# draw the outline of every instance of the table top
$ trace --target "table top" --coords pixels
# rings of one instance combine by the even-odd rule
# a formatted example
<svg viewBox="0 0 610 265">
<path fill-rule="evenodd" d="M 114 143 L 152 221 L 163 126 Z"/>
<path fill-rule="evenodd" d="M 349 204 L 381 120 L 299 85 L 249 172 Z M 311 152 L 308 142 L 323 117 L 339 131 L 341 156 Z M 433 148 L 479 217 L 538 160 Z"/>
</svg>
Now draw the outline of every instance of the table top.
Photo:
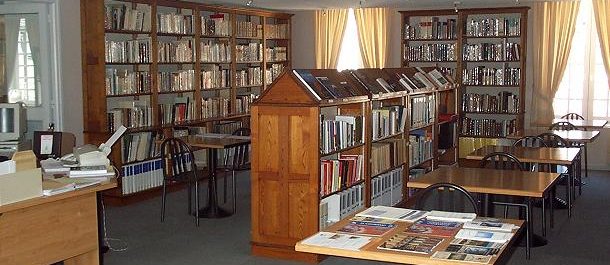
<svg viewBox="0 0 610 265">
<path fill-rule="evenodd" d="M 555 119 L 554 118 L 553 123 L 560 122 L 564 122 L 562 121 L 569 122 L 578 128 L 593 129 L 602 129 L 605 125 L 609 124 L 607 120 L 585 120 L 565 119 Z"/>
<path fill-rule="evenodd" d="M 480 193 L 541 198 L 545 195 L 543 194 L 559 179 L 560 173 L 535 172 L 511 170 L 501 170 L 482 168 L 442 167 L 417 178 L 417 179 L 407 181 L 407 186 L 411 188 L 425 188 L 433 184 L 444 182 L 451 183 L 464 187 L 468 191 L 474 193 Z"/>
<path fill-rule="evenodd" d="M 7 212 L 34 206 L 46 203 L 57 201 L 90 193 L 111 189 L 117 187 L 117 182 L 116 178 L 113 178 L 108 181 L 105 181 L 100 184 L 59 194 L 51 196 L 43 196 L 22 201 L 0 206 L 0 213 Z"/>
<path fill-rule="evenodd" d="M 180 137 L 184 142 L 191 146 L 200 148 L 204 148 L 221 149 L 233 147 L 238 145 L 247 144 L 251 141 L 249 136 L 237 136 L 225 134 L 206 134 L 204 135 L 192 135 Z"/>
<path fill-rule="evenodd" d="M 515 155 L 521 162 L 534 163 L 544 163 L 562 165 L 570 165 L 574 159 L 580 154 L 580 148 L 561 148 L 539 147 L 500 146 L 490 145 L 482 147 L 467 155 L 466 159 L 481 160 L 488 154 L 495 152 L 506 152 Z"/>
<path fill-rule="evenodd" d="M 526 136 L 536 136 L 543 133 L 553 133 L 557 135 L 570 142 L 587 143 L 591 143 L 599 136 L 600 132 L 598 131 L 571 130 L 550 130 L 543 128 L 531 128 L 529 129 L 520 130 L 512 134 L 507 135 L 507 138 L 512 139 L 519 139 Z"/>
<path fill-rule="evenodd" d="M 445 260 L 431 259 L 432 254 L 423 254 L 376 249 L 378 246 L 398 232 L 403 231 L 413 223 L 405 222 L 396 222 L 397 226 L 391 231 L 380 237 L 375 237 L 366 245 L 357 251 L 338 249 L 326 247 L 307 245 L 301 243 L 302 241 L 296 243 L 295 248 L 296 251 L 303 252 L 326 255 L 369 260 L 406 264 L 446 265 L 465 264 L 475 264 L 473 263 L 461 262 Z M 493 264 L 503 255 L 507 253 L 507 246 L 513 243 L 516 236 L 513 236 L 509 242 L 505 244 L 498 254 L 494 255 L 488 264 Z M 346 218 L 324 230 L 325 232 L 334 232 L 346 225 L 350 220 L 350 218 Z M 452 238 L 447 238 L 433 250 L 436 251 L 443 250 L 448 246 Z M 512 223 L 520 227 L 524 227 L 524 221 L 520 220 L 515 220 L 507 219 L 503 222 Z M 517 229 L 512 231 L 516 233 Z"/>
</svg>

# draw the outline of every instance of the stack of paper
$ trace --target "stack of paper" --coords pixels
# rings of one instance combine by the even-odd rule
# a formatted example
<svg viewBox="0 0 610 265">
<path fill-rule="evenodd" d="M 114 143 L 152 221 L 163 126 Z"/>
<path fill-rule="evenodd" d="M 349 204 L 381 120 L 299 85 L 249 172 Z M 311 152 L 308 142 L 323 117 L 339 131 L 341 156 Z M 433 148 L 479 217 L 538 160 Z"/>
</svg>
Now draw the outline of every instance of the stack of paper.
<svg viewBox="0 0 610 265">
<path fill-rule="evenodd" d="M 64 178 L 52 179 L 48 179 L 42 182 L 43 191 L 43 195 L 50 196 L 67 192 L 96 185 L 100 184 L 102 182 L 98 180 L 78 179 L 68 178 L 62 177 Z"/>
<path fill-rule="evenodd" d="M 316 246 L 357 251 L 358 250 L 370 242 L 372 238 L 371 237 L 363 236 L 350 235 L 327 232 L 320 232 L 302 241 L 302 244 Z"/>
<path fill-rule="evenodd" d="M 360 216 L 385 219 L 402 221 L 413 222 L 425 217 L 429 212 L 423 211 L 391 207 L 383 206 L 373 206 L 357 214 L 356 216 Z"/>
<path fill-rule="evenodd" d="M 461 223 L 472 221 L 476 218 L 476 214 L 474 213 L 463 213 L 455 212 L 435 211 L 431 211 L 427 217 L 428 219 L 452 222 L 463 222 Z"/>
<path fill-rule="evenodd" d="M 518 226 L 508 223 L 503 223 L 499 221 L 501 220 L 495 219 L 476 219 L 472 221 L 464 223 L 463 228 L 470 229 L 486 230 L 493 231 L 506 232 L 510 232 Z"/>
<path fill-rule="evenodd" d="M 464 239 L 483 241 L 489 242 L 502 243 L 506 243 L 512 237 L 512 233 L 499 232 L 479 230 L 466 229 L 462 229 L 456 234 L 455 238 Z"/>
</svg>

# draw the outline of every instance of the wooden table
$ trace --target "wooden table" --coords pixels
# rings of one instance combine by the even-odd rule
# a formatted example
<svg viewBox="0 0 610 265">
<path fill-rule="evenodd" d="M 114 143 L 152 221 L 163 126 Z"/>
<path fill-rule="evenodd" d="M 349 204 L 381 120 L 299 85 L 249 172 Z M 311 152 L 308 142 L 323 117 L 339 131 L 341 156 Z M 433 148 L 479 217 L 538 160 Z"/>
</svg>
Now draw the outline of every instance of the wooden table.
<svg viewBox="0 0 610 265">
<path fill-rule="evenodd" d="M 98 221 L 97 192 L 117 187 L 116 179 L 99 185 L 48 197 L 40 197 L 6 205 L 0 206 L 0 264 L 51 264 L 62 261 L 67 265 L 74 265 L 89 264 L 96 265 L 100 264 L 99 239 Z"/>
<path fill-rule="evenodd" d="M 562 122 L 568 122 L 580 129 L 584 129 L 588 130 L 589 129 L 598 130 L 603 128 L 608 124 L 608 120 L 587 120 L 565 119 L 555 119 L 554 118 L 553 123 Z"/>
<path fill-rule="evenodd" d="M 296 243 L 295 247 L 295 251 L 334 256 L 395 263 L 406 264 L 446 265 L 465 264 L 474 264 L 471 263 L 431 259 L 432 254 L 421 254 L 377 249 L 378 246 L 398 232 L 403 231 L 413 223 L 401 222 L 396 222 L 397 226 L 385 235 L 381 237 L 377 237 L 358 251 L 347 250 L 324 247 L 308 245 L 303 244 L 302 241 Z M 504 220 L 504 222 L 513 223 L 521 228 L 513 230 L 515 234 L 507 244 L 501 249 L 499 253 L 494 256 L 488 264 L 494 264 L 500 259 L 504 257 L 508 254 L 509 250 L 508 246 L 514 243 L 517 234 L 521 232 L 524 222 L 521 220 Z M 334 232 L 347 224 L 350 218 L 346 218 L 324 230 L 330 232 Z M 438 246 L 433 250 L 444 250 L 448 245 L 452 238 L 446 239 Z"/>
<path fill-rule="evenodd" d="M 230 216 L 234 213 L 222 209 L 218 204 L 216 184 L 217 154 L 217 149 L 222 149 L 229 148 L 250 143 L 250 136 L 237 136 L 221 134 L 205 134 L 203 135 L 190 135 L 181 138 L 184 142 L 193 147 L 200 148 L 206 148 L 208 151 L 208 170 L 209 174 L 208 193 L 208 206 L 202 209 L 199 209 L 199 214 L 200 218 L 221 218 Z"/>
<path fill-rule="evenodd" d="M 543 128 L 533 128 L 529 129 L 520 130 L 512 134 L 507 135 L 507 138 L 516 140 L 528 136 L 537 136 L 543 133 L 552 133 L 557 135 L 570 142 L 582 144 L 591 143 L 599 136 L 600 132 L 598 131 L 571 130 L 550 130 Z"/>
<path fill-rule="evenodd" d="M 568 182 L 568 190 L 571 190 L 574 178 L 580 180 L 580 167 L 580 148 L 557 148 L 541 147 L 537 148 L 513 146 L 486 146 L 478 149 L 466 156 L 466 159 L 481 160 L 488 154 L 495 152 L 504 152 L 512 154 L 523 163 L 536 163 L 558 165 L 563 165 L 568 167 L 568 171 L 570 178 Z M 567 200 L 568 214 L 571 218 L 571 214 L 572 198 L 576 195 L 572 192 L 568 192 Z"/>
</svg>

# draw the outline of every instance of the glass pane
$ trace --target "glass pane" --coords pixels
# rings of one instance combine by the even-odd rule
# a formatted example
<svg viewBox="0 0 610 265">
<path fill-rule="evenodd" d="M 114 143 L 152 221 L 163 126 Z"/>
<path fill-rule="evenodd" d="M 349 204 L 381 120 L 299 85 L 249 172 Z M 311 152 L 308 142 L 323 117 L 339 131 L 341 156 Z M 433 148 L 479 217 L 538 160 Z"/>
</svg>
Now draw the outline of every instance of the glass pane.
<svg viewBox="0 0 610 265">
<path fill-rule="evenodd" d="M 27 88 L 29 89 L 33 89 L 37 88 L 35 86 L 35 78 L 28 78 L 26 84 L 27 84 Z"/>
<path fill-rule="evenodd" d="M 593 107 L 593 116 L 596 117 L 607 117 L 607 111 L 609 102 L 605 100 L 594 100 Z"/>
<path fill-rule="evenodd" d="M 359 44 L 357 25 L 353 9 L 350 8 L 348 12 L 348 17 L 347 24 L 345 30 L 343 39 L 341 44 L 339 56 L 337 64 L 337 70 L 341 71 L 347 69 L 355 69 L 362 68 L 363 64 L 361 55 L 360 50 L 357 45 L 358 42 Z"/>
<path fill-rule="evenodd" d="M 25 67 L 19 66 L 18 69 L 18 77 L 21 78 L 25 77 Z"/>
<path fill-rule="evenodd" d="M 30 77 L 34 77 L 35 75 L 34 70 L 34 66 L 28 66 L 27 69 L 27 76 Z"/>
<path fill-rule="evenodd" d="M 569 91 L 568 85 L 569 81 L 565 79 L 565 76 L 563 80 L 561 83 L 555 96 L 555 98 L 566 99 L 568 99 L 569 95 L 568 91 Z"/>
<path fill-rule="evenodd" d="M 582 99 L 583 97 L 584 74 L 583 68 L 580 68 L 580 70 L 570 72 L 569 89 L 569 95 L 571 99 Z"/>
<path fill-rule="evenodd" d="M 18 61 L 18 65 L 24 65 L 25 63 L 24 56 L 20 55 L 18 57 L 17 55 Z"/>
<path fill-rule="evenodd" d="M 555 115 L 557 116 L 561 116 L 567 113 L 568 113 L 568 100 L 560 99 L 555 99 L 554 102 L 553 106 Z"/>
<path fill-rule="evenodd" d="M 28 102 L 30 102 L 35 103 L 36 97 L 36 91 L 34 90 L 27 90 L 27 94 Z"/>
<path fill-rule="evenodd" d="M 572 98 L 569 102 L 569 112 L 582 113 L 583 113 L 582 104 L 582 100 L 572 100 Z"/>
</svg>

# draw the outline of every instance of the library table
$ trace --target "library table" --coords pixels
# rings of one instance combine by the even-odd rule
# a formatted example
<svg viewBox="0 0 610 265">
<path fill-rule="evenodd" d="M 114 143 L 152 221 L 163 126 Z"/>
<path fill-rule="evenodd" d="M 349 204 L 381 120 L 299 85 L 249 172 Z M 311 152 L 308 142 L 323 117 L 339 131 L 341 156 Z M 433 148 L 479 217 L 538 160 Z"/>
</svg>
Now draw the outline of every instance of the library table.
<svg viewBox="0 0 610 265">
<path fill-rule="evenodd" d="M 581 152 L 580 148 L 558 148 L 540 147 L 534 148 L 530 147 L 510 146 L 499 146 L 489 145 L 478 149 L 466 156 L 466 159 L 477 160 L 481 160 L 487 155 L 494 152 L 504 152 L 512 154 L 523 163 L 535 163 L 568 166 L 568 176 L 569 174 L 567 200 L 568 216 L 571 217 L 572 209 L 572 199 L 575 195 L 572 189 L 573 180 L 577 178 L 580 182 L 580 169 L 580 162 Z"/>
<path fill-rule="evenodd" d="M 63 261 L 65 265 L 100 265 L 100 240 L 102 236 L 98 227 L 100 216 L 98 206 L 99 192 L 117 187 L 116 179 L 98 185 L 56 195 L 40 197 L 0 206 L 0 264 L 51 264 Z"/>
<path fill-rule="evenodd" d="M 317 254 L 350 258 L 369 260 L 405 264 L 445 265 L 466 264 L 474 264 L 472 263 L 445 260 L 431 259 L 432 254 L 424 254 L 377 249 L 378 246 L 398 232 L 406 230 L 412 223 L 398 221 L 396 227 L 381 237 L 375 237 L 366 245 L 357 251 L 317 246 L 303 244 L 301 240 L 295 244 L 295 251 Z M 502 263 L 504 259 L 510 256 L 510 250 L 509 246 L 513 244 L 517 235 L 523 231 L 524 221 L 507 219 L 502 221 L 514 224 L 519 227 L 513 230 L 514 235 L 491 260 L 488 264 Z M 345 218 L 324 230 L 326 232 L 334 232 L 346 225 L 350 220 L 350 218 Z M 444 239 L 434 250 L 444 250 L 453 238 Z"/>
<path fill-rule="evenodd" d="M 599 130 L 603 128 L 608 124 L 608 120 L 587 120 L 565 119 L 553 119 L 553 123 L 562 122 L 568 122 L 572 124 L 578 128 L 578 129 L 591 130 L 591 129 L 595 130 Z"/>
<path fill-rule="evenodd" d="M 200 135 L 192 135 L 180 137 L 185 143 L 192 147 L 199 148 L 206 148 L 208 151 L 208 170 L 209 174 L 208 193 L 208 206 L 202 209 L 199 209 L 199 214 L 200 218 L 221 218 L 230 216 L 234 213 L 222 209 L 218 204 L 216 184 L 217 154 L 217 149 L 222 149 L 229 148 L 250 143 L 250 136 L 237 136 L 225 134 L 217 134 L 207 133 Z"/>
</svg>

